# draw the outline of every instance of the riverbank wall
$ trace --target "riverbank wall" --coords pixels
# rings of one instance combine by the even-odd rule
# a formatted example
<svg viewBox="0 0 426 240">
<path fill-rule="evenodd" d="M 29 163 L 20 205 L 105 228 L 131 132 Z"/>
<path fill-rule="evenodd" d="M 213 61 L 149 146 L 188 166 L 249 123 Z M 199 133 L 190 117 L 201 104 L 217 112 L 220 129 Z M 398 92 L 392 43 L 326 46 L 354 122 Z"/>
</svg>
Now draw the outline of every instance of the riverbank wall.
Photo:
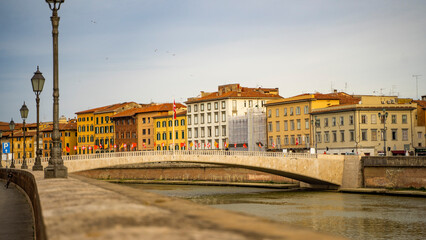
<svg viewBox="0 0 426 240">
<path fill-rule="evenodd" d="M 378 157 L 380 156 L 374 157 L 366 156 L 368 157 L 362 157 L 361 162 L 362 162 L 363 186 L 366 188 L 382 188 L 405 189 L 409 188 L 418 189 L 422 189 L 426 188 L 426 157 Z"/>
<path fill-rule="evenodd" d="M 156 180 L 179 181 L 203 181 L 226 182 L 266 183 L 283 183 L 298 184 L 299 181 L 280 176 L 247 169 L 235 168 L 206 164 L 164 163 L 157 163 L 153 164 L 135 164 L 98 169 L 76 172 L 75 174 L 95 179 L 112 180 Z"/>
</svg>

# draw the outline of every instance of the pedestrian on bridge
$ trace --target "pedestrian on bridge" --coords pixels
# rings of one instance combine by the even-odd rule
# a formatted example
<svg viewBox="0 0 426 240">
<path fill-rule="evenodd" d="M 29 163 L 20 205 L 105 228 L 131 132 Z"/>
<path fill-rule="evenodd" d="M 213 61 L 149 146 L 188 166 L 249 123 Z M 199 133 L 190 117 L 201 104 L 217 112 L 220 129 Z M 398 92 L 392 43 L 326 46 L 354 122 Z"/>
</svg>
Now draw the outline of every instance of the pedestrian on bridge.
<svg viewBox="0 0 426 240">
<path fill-rule="evenodd" d="M 8 189 L 10 183 L 13 177 L 13 175 L 11 171 L 9 171 L 8 176 L 7 174 L 8 180 L 6 184 L 5 183 L 5 188 Z"/>
</svg>

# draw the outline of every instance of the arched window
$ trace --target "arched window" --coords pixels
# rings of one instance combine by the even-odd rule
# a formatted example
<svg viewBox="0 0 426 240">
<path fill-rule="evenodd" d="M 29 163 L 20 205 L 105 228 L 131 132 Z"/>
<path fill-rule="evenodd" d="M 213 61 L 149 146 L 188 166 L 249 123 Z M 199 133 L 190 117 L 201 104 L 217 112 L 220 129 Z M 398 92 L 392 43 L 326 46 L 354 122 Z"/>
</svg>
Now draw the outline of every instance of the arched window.
<svg viewBox="0 0 426 240">
<path fill-rule="evenodd" d="M 162 136 L 163 140 L 167 140 L 167 136 L 166 133 L 163 133 Z"/>
<path fill-rule="evenodd" d="M 157 140 L 161 140 L 161 134 L 159 133 L 157 133 Z"/>
</svg>

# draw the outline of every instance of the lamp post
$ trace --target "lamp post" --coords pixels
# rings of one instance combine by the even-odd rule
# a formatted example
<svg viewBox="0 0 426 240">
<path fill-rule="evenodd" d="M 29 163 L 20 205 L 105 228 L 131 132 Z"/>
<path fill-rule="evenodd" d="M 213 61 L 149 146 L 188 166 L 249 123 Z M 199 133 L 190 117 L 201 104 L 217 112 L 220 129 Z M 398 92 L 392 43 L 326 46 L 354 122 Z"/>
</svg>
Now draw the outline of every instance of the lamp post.
<svg viewBox="0 0 426 240">
<path fill-rule="evenodd" d="M 0 130 L 0 148 L 1 146 L 0 155 L 0 168 L 2 168 L 2 160 L 3 148 L 1 140 L 2 140 L 2 130 Z"/>
<path fill-rule="evenodd" d="M 37 70 L 34 74 L 34 75 L 31 79 L 32 86 L 33 90 L 36 95 L 36 102 L 37 120 L 36 151 L 36 155 L 35 162 L 33 166 L 33 171 L 39 171 L 43 170 L 43 166 L 41 165 L 41 161 L 40 157 L 41 153 L 41 149 L 39 147 L 39 106 L 40 100 L 39 96 L 43 89 L 44 83 L 45 83 L 45 79 L 42 74 L 39 70 L 39 68 L 37 65 Z"/>
<path fill-rule="evenodd" d="M 386 135 L 387 131 L 386 126 L 386 120 L 388 116 L 388 112 L 386 112 L 386 109 L 383 109 L 383 114 L 379 112 L 378 114 L 379 120 L 380 118 L 384 125 L 384 127 L 382 133 L 383 133 L 384 149 L 384 156 L 387 156 L 386 143 Z"/>
<path fill-rule="evenodd" d="M 9 124 L 9 127 L 12 133 L 12 158 L 10 168 L 15 168 L 14 161 L 14 151 L 13 136 L 13 132 L 15 128 L 15 124 L 12 118 Z"/>
<path fill-rule="evenodd" d="M 20 110 L 21 117 L 23 120 L 23 162 L 21 166 L 21 169 L 28 169 L 28 167 L 26 161 L 26 137 L 25 132 L 26 134 L 25 123 L 26 123 L 25 121 L 28 115 L 29 110 L 24 102 Z"/>
<path fill-rule="evenodd" d="M 58 33 L 59 19 L 57 12 L 64 0 L 45 0 L 52 12 L 51 20 L 52 24 L 53 50 L 53 129 L 52 140 L 53 146 L 51 150 L 51 157 L 49 160 L 48 165 L 44 170 L 44 174 L 45 178 L 67 178 L 68 175 L 67 170 L 63 163 L 63 160 L 61 156 L 60 142 L 59 123 L 59 103 L 58 64 Z"/>
</svg>

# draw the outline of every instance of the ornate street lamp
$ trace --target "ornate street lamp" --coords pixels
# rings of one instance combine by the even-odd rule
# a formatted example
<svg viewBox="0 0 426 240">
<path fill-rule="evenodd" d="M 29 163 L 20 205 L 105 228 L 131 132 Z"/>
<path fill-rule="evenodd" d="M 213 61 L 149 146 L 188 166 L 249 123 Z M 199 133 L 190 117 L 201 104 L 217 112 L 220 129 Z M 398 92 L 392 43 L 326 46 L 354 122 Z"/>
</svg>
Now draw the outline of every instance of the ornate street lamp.
<svg viewBox="0 0 426 240">
<path fill-rule="evenodd" d="M 53 50 L 53 129 L 52 140 L 53 146 L 51 150 L 51 157 L 49 160 L 48 165 L 44 170 L 44 174 L 45 178 L 67 178 L 68 174 L 67 169 L 64 165 L 61 155 L 62 154 L 60 146 L 59 117 L 59 87 L 58 80 L 59 76 L 58 71 L 58 33 L 59 19 L 57 12 L 64 0 L 45 0 L 52 12 L 51 20 L 52 24 Z"/>
<path fill-rule="evenodd" d="M 28 116 L 28 114 L 29 110 L 24 102 L 20 110 L 21 117 L 23 120 L 23 162 L 21 166 L 21 169 L 28 169 L 28 167 L 26 161 L 26 137 L 25 132 L 26 134 L 25 123 L 26 123 L 25 121 Z"/>
<path fill-rule="evenodd" d="M 1 164 L 2 160 L 3 148 L 1 140 L 2 140 L 2 130 L 0 130 L 0 148 L 1 146 L 0 155 L 0 168 L 2 168 L 2 162 Z"/>
<path fill-rule="evenodd" d="M 33 171 L 39 171 L 43 170 L 43 166 L 41 165 L 41 161 L 40 157 L 41 153 L 41 149 L 39 147 L 39 106 L 40 100 L 39 96 L 43 89 L 44 83 L 45 83 L 45 79 L 42 74 L 39 70 L 39 66 L 37 66 L 37 70 L 34 74 L 34 75 L 31 79 L 32 86 L 33 90 L 36 95 L 36 102 L 37 120 L 36 151 L 36 155 L 35 162 L 33 166 Z"/>
<path fill-rule="evenodd" d="M 13 120 L 12 118 L 9 124 L 9 127 L 12 133 L 12 159 L 11 163 L 10 168 L 15 168 L 14 161 L 14 151 L 13 136 L 13 132 L 15 128 L 15 124 Z"/>
<path fill-rule="evenodd" d="M 386 109 L 383 109 L 383 114 L 379 112 L 378 115 L 379 119 L 381 119 L 384 125 L 384 127 L 382 133 L 384 144 L 384 156 L 387 156 L 386 141 L 386 135 L 387 131 L 386 126 L 386 120 L 388 116 L 388 112 L 386 112 Z"/>
</svg>

